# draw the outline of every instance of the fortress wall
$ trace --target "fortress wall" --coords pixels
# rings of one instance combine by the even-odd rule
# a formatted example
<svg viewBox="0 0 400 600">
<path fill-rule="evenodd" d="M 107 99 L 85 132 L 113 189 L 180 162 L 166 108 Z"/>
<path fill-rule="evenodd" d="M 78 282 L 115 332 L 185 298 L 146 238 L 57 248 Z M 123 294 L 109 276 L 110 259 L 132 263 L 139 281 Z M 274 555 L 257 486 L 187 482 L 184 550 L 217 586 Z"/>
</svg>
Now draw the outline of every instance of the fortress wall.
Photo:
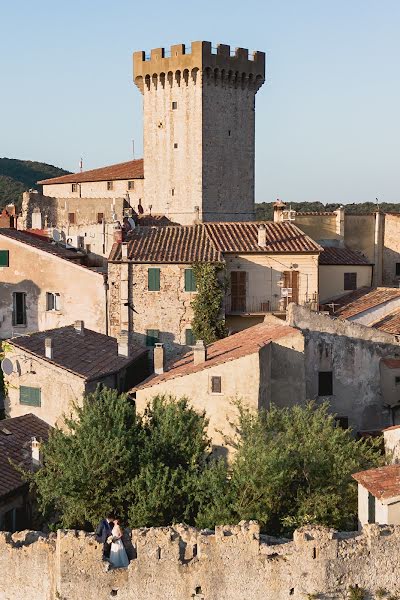
<svg viewBox="0 0 400 600">
<path fill-rule="evenodd" d="M 304 528 L 295 532 L 293 541 L 275 539 L 268 536 L 260 536 L 257 523 L 242 523 L 236 527 L 218 526 L 215 532 L 198 530 L 181 525 L 165 528 L 133 530 L 131 537 L 136 556 L 127 569 L 105 571 L 105 564 L 100 561 L 101 549 L 91 534 L 73 531 L 59 531 L 56 537 L 43 538 L 32 532 L 0 535 L 0 568 L 3 575 L 0 581 L 0 600 L 105 600 L 114 597 L 120 600 L 295 600 L 311 598 L 344 599 L 350 585 L 358 585 L 367 591 L 367 598 L 373 598 L 378 589 L 383 588 L 390 594 L 399 594 L 398 557 L 400 546 L 400 526 L 366 526 L 362 533 L 339 533 L 322 527 Z"/>
</svg>

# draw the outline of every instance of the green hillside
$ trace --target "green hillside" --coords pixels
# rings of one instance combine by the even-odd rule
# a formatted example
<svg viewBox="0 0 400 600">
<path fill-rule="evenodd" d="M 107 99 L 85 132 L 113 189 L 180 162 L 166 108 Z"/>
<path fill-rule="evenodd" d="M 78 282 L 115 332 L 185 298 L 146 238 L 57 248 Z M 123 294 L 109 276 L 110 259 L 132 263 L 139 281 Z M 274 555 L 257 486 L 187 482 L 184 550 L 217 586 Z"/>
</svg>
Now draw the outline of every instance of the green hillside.
<svg viewBox="0 0 400 600">
<path fill-rule="evenodd" d="M 23 160 L 4 158 L 0 158 L 0 210 L 7 204 L 14 203 L 20 209 L 22 198 L 22 192 L 31 189 L 38 189 L 36 181 L 67 174 L 70 172 L 45 163 Z"/>
</svg>

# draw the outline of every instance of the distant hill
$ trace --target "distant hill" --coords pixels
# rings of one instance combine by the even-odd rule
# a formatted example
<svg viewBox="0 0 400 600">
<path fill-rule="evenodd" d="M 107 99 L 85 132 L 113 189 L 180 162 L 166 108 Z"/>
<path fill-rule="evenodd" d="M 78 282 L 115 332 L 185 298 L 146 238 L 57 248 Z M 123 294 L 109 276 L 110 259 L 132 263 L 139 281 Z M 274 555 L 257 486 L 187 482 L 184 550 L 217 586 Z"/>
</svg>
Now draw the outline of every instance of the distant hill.
<svg viewBox="0 0 400 600">
<path fill-rule="evenodd" d="M 59 176 L 69 174 L 69 171 L 45 163 L 39 162 L 5 158 L 0 158 L 0 209 L 4 208 L 6 204 L 13 203 L 20 209 L 22 200 L 22 192 L 31 189 L 38 189 L 36 181 Z"/>
<path fill-rule="evenodd" d="M 324 204 L 320 202 L 293 202 L 287 204 L 294 210 L 298 212 L 309 212 L 314 211 L 318 212 L 325 211 L 334 211 L 341 205 L 340 203 L 330 204 Z M 365 202 L 363 203 L 358 203 L 344 204 L 345 212 L 349 214 L 367 214 L 377 211 L 377 205 L 372 202 Z M 268 203 L 265 202 L 256 204 L 256 220 L 273 220 L 273 203 Z M 400 213 L 400 203 L 379 203 L 379 209 L 384 212 L 391 212 Z"/>
</svg>

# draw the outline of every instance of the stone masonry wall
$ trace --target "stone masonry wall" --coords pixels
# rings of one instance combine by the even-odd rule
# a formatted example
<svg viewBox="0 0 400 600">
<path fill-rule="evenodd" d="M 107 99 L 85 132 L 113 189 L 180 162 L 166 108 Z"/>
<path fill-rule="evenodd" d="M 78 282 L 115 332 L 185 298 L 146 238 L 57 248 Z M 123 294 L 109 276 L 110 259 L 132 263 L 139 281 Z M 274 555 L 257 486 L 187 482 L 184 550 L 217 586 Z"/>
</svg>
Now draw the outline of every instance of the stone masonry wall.
<svg viewBox="0 0 400 600">
<path fill-rule="evenodd" d="M 398 558 L 400 547 L 400 526 L 367 525 L 362 532 L 339 533 L 322 527 L 304 528 L 295 532 L 293 541 L 273 538 L 259 534 L 258 524 L 243 522 L 237 526 L 220 526 L 214 531 L 201 531 L 181 525 L 167 528 L 133 530 L 131 536 L 132 559 L 128 568 L 106 571 L 101 559 L 101 548 L 91 534 L 74 531 L 59 531 L 48 536 L 33 532 L 22 532 L 12 535 L 0 532 L 0 600 L 107 600 L 112 597 L 122 600 L 302 600 L 313 598 L 334 600 L 348 597 L 349 586 L 357 585 L 366 591 L 365 600 L 376 598 L 378 589 L 387 591 L 387 596 L 399 593 Z"/>
</svg>

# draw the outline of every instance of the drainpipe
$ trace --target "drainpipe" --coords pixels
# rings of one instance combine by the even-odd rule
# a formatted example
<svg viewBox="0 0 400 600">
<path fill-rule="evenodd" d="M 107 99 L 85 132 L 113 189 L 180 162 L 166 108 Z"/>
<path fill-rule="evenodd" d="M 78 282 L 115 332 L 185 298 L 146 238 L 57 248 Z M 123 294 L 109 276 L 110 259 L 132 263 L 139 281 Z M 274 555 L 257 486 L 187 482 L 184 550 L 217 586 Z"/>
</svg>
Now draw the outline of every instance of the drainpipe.
<svg viewBox="0 0 400 600">
<path fill-rule="evenodd" d="M 105 296 L 105 333 L 108 337 L 109 333 L 108 331 L 109 329 L 108 308 L 108 292 L 109 288 L 108 279 L 108 274 L 104 272 L 103 277 L 103 281 Z"/>
</svg>

